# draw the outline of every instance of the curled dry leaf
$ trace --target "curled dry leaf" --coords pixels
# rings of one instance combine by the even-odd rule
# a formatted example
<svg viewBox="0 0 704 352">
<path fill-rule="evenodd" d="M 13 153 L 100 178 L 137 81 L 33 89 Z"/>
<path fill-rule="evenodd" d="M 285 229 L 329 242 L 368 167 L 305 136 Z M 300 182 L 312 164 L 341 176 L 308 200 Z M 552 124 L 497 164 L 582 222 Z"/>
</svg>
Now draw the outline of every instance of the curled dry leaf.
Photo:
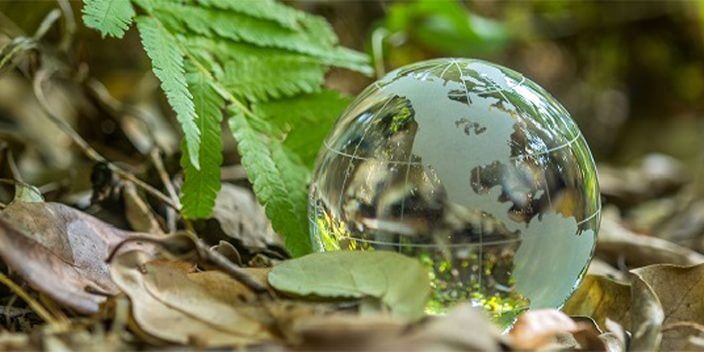
<svg viewBox="0 0 704 352">
<path fill-rule="evenodd" d="M 655 292 L 649 283 L 643 280 L 639 274 L 631 270 L 631 302 L 630 313 L 632 338 L 629 349 L 636 351 L 652 351 L 658 349 L 661 339 L 661 331 L 664 315 L 662 307 Z"/>
<path fill-rule="evenodd" d="M 684 267 L 672 265 L 655 265 L 633 270 L 633 274 L 649 287 L 662 306 L 663 330 L 661 349 L 665 350 L 682 349 L 687 345 L 690 336 L 702 336 L 704 324 L 704 272 L 704 265 Z"/>
<path fill-rule="evenodd" d="M 606 330 L 606 321 L 610 319 L 625 327 L 630 326 L 630 320 L 629 311 L 631 299 L 631 289 L 629 284 L 619 282 L 602 276 L 592 275 L 587 275 L 576 291 L 566 303 L 562 310 L 567 314 L 573 316 L 590 316 L 597 324 L 601 330 Z"/>
<path fill-rule="evenodd" d="M 188 275 L 189 265 L 177 261 L 161 260 L 154 261 L 152 257 L 140 251 L 132 251 L 115 258 L 111 268 L 113 279 L 128 296 L 132 304 L 132 316 L 140 329 L 150 335 L 169 342 L 184 344 L 190 344 L 201 347 L 226 346 L 242 346 L 276 340 L 268 330 L 269 316 L 264 306 L 251 301 L 252 294 L 249 289 L 235 281 L 227 275 L 217 272 L 206 272 Z"/>
<path fill-rule="evenodd" d="M 451 310 L 446 316 L 432 318 L 405 334 L 395 339 L 385 339 L 371 346 L 368 351 L 499 351 L 503 350 L 502 346 L 506 341 L 497 328 L 489 320 L 481 310 L 468 304 L 462 304 Z"/>
<path fill-rule="evenodd" d="M 396 253 L 385 251 L 356 252 L 352 251 L 333 251 L 313 254 L 281 262 L 273 268 L 268 277 L 269 282 L 276 290 L 297 295 L 312 295 L 324 297 L 376 298 L 390 308 L 395 315 L 410 320 L 417 320 L 423 316 L 426 302 L 430 294 L 430 285 L 428 273 L 418 260 Z"/>
<path fill-rule="evenodd" d="M 704 255 L 687 248 L 660 238 L 637 234 L 624 227 L 621 223 L 616 209 L 610 208 L 603 211 L 601 226 L 596 248 L 596 255 L 613 263 L 623 259 L 631 267 L 638 267 L 647 265 L 665 263 L 681 265 L 690 265 L 704 263 Z"/>
<path fill-rule="evenodd" d="M 540 348 L 552 342 L 557 335 L 574 332 L 578 330 L 577 324 L 565 314 L 559 311 L 550 309 L 543 309 L 541 310 L 533 310 L 522 313 L 517 319 L 513 327 L 509 333 L 513 346 L 522 350 Z"/>
<path fill-rule="evenodd" d="M 217 220 L 221 229 L 227 236 L 241 241 L 245 247 L 264 248 L 271 244 L 277 244 L 281 245 L 280 237 L 274 232 L 264 212 L 263 208 L 256 200 L 250 190 L 231 184 L 223 184 L 221 189 L 218 194 L 213 212 L 213 218 Z"/>
<path fill-rule="evenodd" d="M 125 216 L 130 225 L 133 230 L 150 233 L 151 234 L 164 234 L 160 224 L 152 210 L 145 200 L 138 193 L 135 185 L 130 182 L 125 182 L 123 188 L 123 193 L 125 209 Z"/>
<path fill-rule="evenodd" d="M 123 241 L 140 234 L 117 229 L 91 216 L 65 205 L 56 203 L 18 203 L 7 207 L 0 218 L 0 256 L 5 263 L 22 277 L 29 285 L 60 303 L 80 313 L 89 314 L 97 312 L 100 304 L 106 300 L 106 295 L 113 295 L 119 292 L 118 287 L 112 282 L 106 260 L 109 254 Z M 134 241 L 121 249 L 126 250 L 140 248 L 146 251 L 150 247 Z"/>
<path fill-rule="evenodd" d="M 313 315 L 296 320 L 290 328 L 290 333 L 297 338 L 296 348 L 304 351 L 317 350 L 325 351 L 333 350 L 361 351 L 370 349 L 373 345 L 388 340 L 400 337 L 407 325 L 402 320 L 386 315 L 356 315 L 339 313 L 328 315 Z"/>
</svg>

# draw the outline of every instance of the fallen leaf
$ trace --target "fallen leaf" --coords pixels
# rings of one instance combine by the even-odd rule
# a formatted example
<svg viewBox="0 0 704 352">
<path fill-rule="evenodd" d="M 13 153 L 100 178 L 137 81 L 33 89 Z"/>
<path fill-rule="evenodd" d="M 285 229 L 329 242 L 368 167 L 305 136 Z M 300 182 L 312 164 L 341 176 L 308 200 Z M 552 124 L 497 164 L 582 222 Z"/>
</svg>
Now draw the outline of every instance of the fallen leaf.
<svg viewBox="0 0 704 352">
<path fill-rule="evenodd" d="M 530 310 L 519 315 L 513 327 L 509 333 L 513 346 L 520 350 L 536 349 L 544 346 L 552 342 L 555 337 L 560 334 L 575 332 L 579 329 L 577 324 L 565 314 L 559 311 L 551 309 L 545 309 L 541 310 Z"/>
<path fill-rule="evenodd" d="M 678 350 L 682 351 L 685 350 L 702 350 L 701 346 L 697 347 L 692 346 L 692 341 L 693 337 L 695 340 L 704 338 L 704 325 L 699 324 L 692 322 L 681 322 L 677 323 L 673 323 L 663 327 L 662 331 L 663 335 L 660 349 L 673 351 Z"/>
<path fill-rule="evenodd" d="M 357 315 L 337 313 L 330 315 L 313 315 L 296 320 L 290 328 L 290 333 L 299 339 L 294 348 L 305 351 L 317 350 L 324 351 L 335 350 L 358 351 L 369 350 L 373 345 L 399 337 L 407 326 L 402 320 L 386 315 Z"/>
<path fill-rule="evenodd" d="M 268 245 L 275 244 L 281 245 L 281 239 L 273 230 L 264 212 L 263 208 L 256 200 L 251 191 L 245 188 L 230 184 L 225 183 L 218 194 L 213 212 L 213 218 L 219 222 L 221 230 L 229 237 L 239 240 L 245 247 L 266 248 Z"/>
<path fill-rule="evenodd" d="M 599 236 L 596 246 L 596 255 L 613 263 L 623 260 L 631 267 L 639 267 L 647 265 L 665 263 L 681 265 L 690 265 L 704 263 L 704 255 L 687 248 L 660 238 L 637 234 L 624 227 L 620 222 L 616 209 L 608 208 L 603 211 Z"/>
<path fill-rule="evenodd" d="M 406 334 L 394 339 L 388 338 L 370 346 L 369 351 L 503 351 L 502 345 L 507 342 L 495 325 L 491 323 L 482 310 L 469 304 L 463 304 L 454 308 L 445 316 L 431 318 Z"/>
<path fill-rule="evenodd" d="M 281 262 L 273 268 L 268 277 L 269 283 L 278 291 L 304 296 L 311 295 L 326 297 L 346 297 L 355 298 L 372 297 L 377 298 L 387 306 L 394 314 L 409 320 L 417 320 L 423 316 L 426 302 L 430 294 L 430 285 L 428 273 L 421 263 L 415 259 L 397 253 L 384 251 L 361 252 L 351 251 L 335 251 L 312 254 L 302 257 Z"/>
<path fill-rule="evenodd" d="M 225 274 L 206 272 L 197 274 L 198 279 L 193 279 L 182 262 L 165 260 L 154 261 L 152 257 L 140 251 L 132 251 L 115 258 L 111 268 L 113 279 L 128 296 L 132 305 L 132 315 L 138 327 L 150 335 L 166 341 L 183 344 L 190 344 L 200 347 L 235 346 L 243 346 L 275 340 L 262 319 L 268 316 L 264 307 L 246 299 L 248 289 Z M 215 278 L 204 279 L 203 275 L 216 275 Z"/>
<path fill-rule="evenodd" d="M 650 351 L 657 350 L 660 344 L 661 338 L 661 330 L 664 318 L 664 312 L 656 294 L 653 289 L 646 281 L 642 280 L 639 274 L 635 271 L 631 271 L 631 303 L 630 312 L 631 326 L 629 330 L 633 333 L 629 349 L 636 351 Z"/>
<path fill-rule="evenodd" d="M 704 329 L 704 281 L 704 265 L 684 267 L 672 265 L 655 265 L 633 270 L 634 275 L 647 284 L 662 306 L 663 316 L 663 332 L 661 348 L 665 350 L 680 349 L 685 347 L 689 336 L 701 336 Z"/>
<path fill-rule="evenodd" d="M 106 260 L 111 251 L 123 241 L 140 234 L 117 229 L 91 216 L 59 203 L 25 203 L 19 202 L 7 207 L 0 218 L 0 256 L 5 263 L 22 277 L 29 285 L 60 303 L 81 313 L 87 314 L 96 313 L 99 309 L 99 305 L 106 300 L 106 295 L 113 295 L 119 292 L 118 287 L 112 282 Z M 121 250 L 140 248 L 146 250 L 150 247 L 134 241 Z"/>
<path fill-rule="evenodd" d="M 630 315 L 631 289 L 629 284 L 616 281 L 603 276 L 587 275 L 570 299 L 567 301 L 562 310 L 567 314 L 573 316 L 588 316 L 592 318 L 602 330 L 605 330 L 607 318 L 625 327 L 630 327 Z"/>
<path fill-rule="evenodd" d="M 137 231 L 153 234 L 165 234 L 160 224 L 152 210 L 144 199 L 138 193 L 134 184 L 130 182 L 125 182 L 123 189 L 123 193 L 125 208 L 125 216 L 131 227 L 133 229 Z"/>
</svg>

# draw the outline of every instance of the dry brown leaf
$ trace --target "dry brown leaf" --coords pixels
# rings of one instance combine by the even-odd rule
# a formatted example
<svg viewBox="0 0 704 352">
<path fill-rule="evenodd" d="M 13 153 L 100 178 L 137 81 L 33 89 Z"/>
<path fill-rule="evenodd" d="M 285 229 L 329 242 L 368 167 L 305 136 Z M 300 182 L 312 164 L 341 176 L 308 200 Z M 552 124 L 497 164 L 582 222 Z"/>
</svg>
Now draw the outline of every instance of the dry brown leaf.
<svg viewBox="0 0 704 352">
<path fill-rule="evenodd" d="M 119 230 L 91 216 L 65 205 L 56 203 L 17 203 L 5 208 L 0 219 L 0 256 L 6 264 L 20 275 L 29 285 L 60 303 L 75 310 L 80 313 L 89 314 L 97 312 L 100 304 L 106 300 L 106 295 L 113 295 L 119 292 L 118 287 L 112 282 L 106 260 L 109 254 L 124 240 L 141 234 Z M 122 250 L 141 248 L 145 250 L 152 247 L 136 242 L 126 245 Z"/>
<path fill-rule="evenodd" d="M 125 182 L 123 189 L 123 193 L 125 208 L 125 216 L 131 227 L 133 230 L 154 234 L 164 234 L 160 224 L 152 210 L 144 199 L 138 193 L 135 185 L 130 182 Z"/>
<path fill-rule="evenodd" d="M 621 224 L 619 216 L 614 208 L 604 209 L 596 249 L 596 255 L 613 263 L 623 260 L 631 267 L 639 267 L 647 265 L 665 263 L 680 265 L 690 265 L 704 263 L 704 255 L 666 240 L 658 238 L 635 233 L 626 228 Z"/>
<path fill-rule="evenodd" d="M 489 320 L 481 310 L 468 304 L 463 304 L 456 307 L 445 316 L 433 318 L 406 334 L 396 339 L 387 339 L 371 346 L 370 351 L 379 351 L 383 350 L 392 351 L 498 351 L 503 350 L 501 346 L 505 339 L 497 328 Z"/>
<path fill-rule="evenodd" d="M 401 320 L 388 315 L 356 315 L 339 313 L 330 315 L 312 315 L 298 319 L 290 326 L 290 333 L 297 340 L 295 348 L 303 351 L 318 350 L 335 350 L 358 351 L 369 350 L 372 345 L 399 337 L 407 325 Z"/>
<path fill-rule="evenodd" d="M 222 230 L 227 236 L 241 241 L 243 245 L 248 247 L 265 248 L 271 244 L 276 244 L 281 245 L 280 237 L 274 232 L 264 212 L 264 210 L 254 197 L 251 191 L 245 188 L 230 184 L 225 183 L 218 194 L 213 212 L 213 216 L 219 223 Z"/>
<path fill-rule="evenodd" d="M 695 340 L 704 338 L 704 325 L 699 324 L 692 322 L 681 322 L 679 323 L 675 323 L 664 326 L 662 330 L 663 335 L 661 345 L 661 350 L 702 350 L 701 346 L 697 347 L 693 345 L 692 340 Z"/>
<path fill-rule="evenodd" d="M 632 340 L 628 349 L 638 351 L 645 350 L 649 351 L 656 350 L 660 344 L 661 338 L 661 331 L 664 315 L 661 304 L 652 288 L 648 283 L 641 279 L 638 274 L 631 270 L 631 300 L 630 317 L 632 324 L 630 330 L 632 333 Z"/>
<path fill-rule="evenodd" d="M 595 320 L 601 330 L 605 330 L 607 318 L 616 322 L 625 327 L 630 326 L 630 319 L 629 312 L 631 297 L 631 289 L 629 284 L 621 283 L 603 276 L 587 275 L 576 291 L 566 303 L 562 310 L 567 314 L 574 316 L 588 316 Z"/>
<path fill-rule="evenodd" d="M 248 289 L 238 283 L 222 284 L 212 288 L 208 286 L 219 280 L 235 281 L 226 275 L 205 272 L 189 277 L 188 273 L 179 262 L 162 260 L 153 261 L 151 257 L 142 252 L 132 251 L 117 257 L 113 262 L 111 270 L 115 281 L 129 297 L 132 304 L 132 313 L 134 320 L 143 331 L 162 340 L 183 344 L 190 344 L 201 347 L 226 346 L 242 346 L 276 340 L 262 320 L 267 317 L 265 308 L 261 305 L 241 298 Z M 215 275 L 214 278 L 202 279 L 207 275 Z M 194 281 L 193 276 L 201 276 Z M 223 291 L 222 287 L 227 287 L 227 291 Z"/>
<path fill-rule="evenodd" d="M 543 347 L 547 345 L 553 341 L 557 335 L 574 332 L 580 329 L 577 324 L 565 314 L 559 311 L 551 309 L 544 309 L 540 310 L 530 310 L 519 315 L 513 327 L 509 333 L 513 347 L 520 350 L 535 349 Z"/>
<path fill-rule="evenodd" d="M 665 350 L 680 349 L 686 347 L 690 336 L 702 336 L 704 321 L 704 265 L 699 265 L 687 267 L 683 267 L 672 265 L 655 265 L 642 268 L 631 271 L 641 280 L 647 284 L 662 305 L 663 313 L 663 332 L 661 348 Z"/>
</svg>

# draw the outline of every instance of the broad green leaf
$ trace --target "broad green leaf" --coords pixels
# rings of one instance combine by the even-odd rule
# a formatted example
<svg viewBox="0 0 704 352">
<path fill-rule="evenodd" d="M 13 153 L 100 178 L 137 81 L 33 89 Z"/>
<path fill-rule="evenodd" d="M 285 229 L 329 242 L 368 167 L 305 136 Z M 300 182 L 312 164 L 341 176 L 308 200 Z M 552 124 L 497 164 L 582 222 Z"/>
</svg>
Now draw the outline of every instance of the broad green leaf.
<svg viewBox="0 0 704 352">
<path fill-rule="evenodd" d="M 273 101 L 254 105 L 253 109 L 256 114 L 267 118 L 278 130 L 286 148 L 297 154 L 308 168 L 312 170 L 315 159 L 324 139 L 335 121 L 349 102 L 349 98 L 345 97 L 334 91 L 325 90 L 318 93 L 300 95 L 292 98 Z"/>
<path fill-rule="evenodd" d="M 86 26 L 98 30 L 104 38 L 106 35 L 121 38 L 129 27 L 135 14 L 135 12 L 129 0 L 84 0 L 84 6 L 82 10 L 83 14 L 82 18 Z"/>
<path fill-rule="evenodd" d="M 284 261 L 274 267 L 268 277 L 269 283 L 278 291 L 305 296 L 312 295 L 326 297 L 377 298 L 389 308 L 394 314 L 409 320 L 417 320 L 423 316 L 426 303 L 431 291 L 428 273 L 422 264 L 416 259 L 392 252 L 384 251 L 335 251 L 331 252 L 315 253 L 300 258 Z"/>
<path fill-rule="evenodd" d="M 141 16 L 137 18 L 137 24 L 146 53 L 151 59 L 154 73 L 161 82 L 161 86 L 171 106 L 174 110 L 183 130 L 191 164 L 198 170 L 200 167 L 199 161 L 200 133 L 195 122 L 196 114 L 192 96 L 188 89 L 184 68 L 184 55 L 174 37 L 154 18 Z"/>
<path fill-rule="evenodd" d="M 220 166 L 222 162 L 222 155 L 221 128 L 222 114 L 221 109 L 224 105 L 224 101 L 211 85 L 209 77 L 190 64 L 187 67 L 187 82 L 192 95 L 196 113 L 196 124 L 201 134 L 201 143 L 199 151 L 200 169 L 195 168 L 191 162 L 187 152 L 183 153 L 181 164 L 184 170 L 184 183 L 182 189 L 181 201 L 183 206 L 182 213 L 187 218 L 205 218 L 211 215 L 220 186 Z M 184 144 L 183 148 L 187 151 L 189 147 Z"/>
<path fill-rule="evenodd" d="M 279 140 L 272 138 L 273 130 L 267 121 L 249 115 L 245 116 L 238 108 L 230 108 L 229 126 L 238 144 L 242 164 L 245 168 L 258 200 L 262 203 L 275 231 L 284 236 L 287 249 L 295 256 L 300 256 L 311 252 L 312 248 L 308 231 L 307 208 L 307 184 L 310 173 L 296 154 L 288 150 Z"/>
</svg>

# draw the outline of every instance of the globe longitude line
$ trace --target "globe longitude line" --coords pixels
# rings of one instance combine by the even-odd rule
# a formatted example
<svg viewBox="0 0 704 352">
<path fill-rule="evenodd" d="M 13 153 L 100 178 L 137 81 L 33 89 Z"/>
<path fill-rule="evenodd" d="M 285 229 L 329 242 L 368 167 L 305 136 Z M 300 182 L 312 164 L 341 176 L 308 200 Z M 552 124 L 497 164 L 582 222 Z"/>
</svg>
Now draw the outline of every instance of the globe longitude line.
<svg viewBox="0 0 704 352">
<path fill-rule="evenodd" d="M 352 160 L 357 158 L 357 153 L 359 148 L 367 134 L 373 125 L 371 123 L 366 126 L 362 136 L 353 151 L 353 154 L 349 156 L 350 158 L 340 190 L 338 201 L 338 205 L 337 209 L 341 209 L 342 207 L 343 194 L 345 190 L 346 184 L 352 168 Z M 381 107 L 378 111 L 381 111 L 389 104 L 392 99 L 388 98 Z M 324 141 L 324 145 L 330 150 L 334 150 L 330 148 L 326 141 Z M 360 158 L 362 160 L 377 161 L 374 159 L 368 159 Z"/>
</svg>

